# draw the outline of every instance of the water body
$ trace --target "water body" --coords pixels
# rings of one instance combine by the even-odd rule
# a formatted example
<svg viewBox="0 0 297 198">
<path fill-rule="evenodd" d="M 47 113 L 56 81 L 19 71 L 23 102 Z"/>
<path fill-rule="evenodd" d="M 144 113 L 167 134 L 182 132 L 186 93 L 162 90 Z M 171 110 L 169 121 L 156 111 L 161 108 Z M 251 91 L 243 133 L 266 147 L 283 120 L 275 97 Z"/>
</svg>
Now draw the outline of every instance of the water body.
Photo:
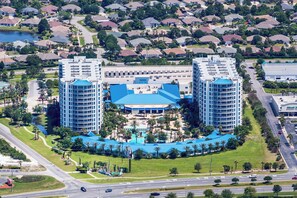
<svg viewBox="0 0 297 198">
<path fill-rule="evenodd" d="M 12 31 L 0 31 L 0 42 L 12 42 L 17 41 L 17 40 L 30 42 L 39 40 L 37 35 L 28 32 Z"/>
</svg>

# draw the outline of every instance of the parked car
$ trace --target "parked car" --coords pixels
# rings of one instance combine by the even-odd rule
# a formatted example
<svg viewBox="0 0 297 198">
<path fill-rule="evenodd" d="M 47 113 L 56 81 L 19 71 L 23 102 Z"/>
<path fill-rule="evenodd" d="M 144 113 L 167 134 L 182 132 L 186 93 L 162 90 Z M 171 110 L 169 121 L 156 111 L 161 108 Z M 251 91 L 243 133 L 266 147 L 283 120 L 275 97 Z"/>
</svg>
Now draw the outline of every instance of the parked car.
<svg viewBox="0 0 297 198">
<path fill-rule="evenodd" d="M 106 193 L 112 192 L 112 189 L 106 189 L 105 192 Z"/>
<path fill-rule="evenodd" d="M 157 192 L 153 192 L 149 195 L 152 196 L 159 196 L 161 194 Z"/>
<path fill-rule="evenodd" d="M 292 180 L 297 180 L 297 176 L 293 176 L 295 177 L 292 177 Z"/>
<path fill-rule="evenodd" d="M 87 191 L 85 187 L 81 187 L 81 191 L 86 192 Z"/>
<path fill-rule="evenodd" d="M 255 174 L 251 174 L 253 175 L 249 175 L 249 178 L 257 178 L 257 175 Z"/>
</svg>

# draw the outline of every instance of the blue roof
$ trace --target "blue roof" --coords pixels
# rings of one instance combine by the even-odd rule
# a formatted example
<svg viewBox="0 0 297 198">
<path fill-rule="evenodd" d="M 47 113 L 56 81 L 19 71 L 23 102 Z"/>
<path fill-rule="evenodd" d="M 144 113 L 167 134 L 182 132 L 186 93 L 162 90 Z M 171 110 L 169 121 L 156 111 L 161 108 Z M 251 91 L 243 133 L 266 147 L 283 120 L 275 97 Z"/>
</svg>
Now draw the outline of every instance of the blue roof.
<svg viewBox="0 0 297 198">
<path fill-rule="evenodd" d="M 216 80 L 215 79 L 214 84 L 223 85 L 230 85 L 234 83 L 231 81 L 232 80 L 221 78 L 220 78 Z"/>
<path fill-rule="evenodd" d="M 180 100 L 179 90 L 177 85 L 168 84 L 164 84 L 161 89 L 158 90 L 158 93 L 150 94 L 134 94 L 134 90 L 128 90 L 127 86 L 126 84 L 123 84 L 119 85 L 111 85 L 110 87 L 110 91 L 111 99 L 112 103 L 119 105 L 155 105 L 159 104 L 166 105 L 174 104 L 179 100 Z"/>
<path fill-rule="evenodd" d="M 234 135 L 229 134 L 223 135 L 218 134 L 218 131 L 214 131 L 213 133 L 204 138 L 192 140 L 188 140 L 184 142 L 166 143 L 158 143 L 160 144 L 153 143 L 149 144 L 149 143 L 145 144 L 129 142 L 123 142 L 123 143 L 108 139 L 104 139 L 104 141 L 99 141 L 99 137 L 97 136 L 90 136 L 92 137 L 84 136 L 80 136 L 72 137 L 72 139 L 73 143 L 76 138 L 81 138 L 86 145 L 87 141 L 90 145 L 94 145 L 94 143 L 97 143 L 97 148 L 101 148 L 100 147 L 101 144 L 105 144 L 105 148 L 109 148 L 109 145 L 113 145 L 113 150 L 116 150 L 116 146 L 119 145 L 123 144 L 123 148 L 127 146 L 131 148 L 133 152 L 139 149 L 143 150 L 146 153 L 156 153 L 155 148 L 156 146 L 160 147 L 160 149 L 159 153 L 165 152 L 169 152 L 171 149 L 175 148 L 180 152 L 181 152 L 185 151 L 185 147 L 188 146 L 192 151 L 193 149 L 193 145 L 197 145 L 198 150 L 201 150 L 201 145 L 205 143 L 206 149 L 210 143 L 214 146 L 216 142 L 222 143 L 222 141 L 225 141 L 225 145 L 229 139 L 232 138 L 236 138 L 236 136 Z"/>
<path fill-rule="evenodd" d="M 88 86 L 93 84 L 89 81 L 87 80 L 86 80 L 75 80 L 72 84 L 72 85 L 79 86 Z"/>
</svg>

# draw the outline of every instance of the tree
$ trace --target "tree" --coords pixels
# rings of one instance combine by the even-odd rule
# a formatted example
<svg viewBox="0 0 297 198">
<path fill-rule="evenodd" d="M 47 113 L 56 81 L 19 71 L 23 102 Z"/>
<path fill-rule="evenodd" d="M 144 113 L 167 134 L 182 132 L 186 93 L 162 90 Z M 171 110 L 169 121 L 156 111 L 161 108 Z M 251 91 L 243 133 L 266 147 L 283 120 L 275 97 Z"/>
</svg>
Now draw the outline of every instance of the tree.
<svg viewBox="0 0 297 198">
<path fill-rule="evenodd" d="M 83 140 L 81 138 L 77 138 L 74 140 L 74 144 L 73 142 L 71 149 L 74 151 L 82 151 L 84 148 Z"/>
<path fill-rule="evenodd" d="M 200 171 L 202 168 L 200 163 L 196 163 L 194 167 L 195 170 L 199 173 L 200 173 Z"/>
<path fill-rule="evenodd" d="M 160 148 L 161 147 L 157 146 L 153 149 L 156 151 L 156 157 L 159 158 L 159 154 Z"/>
<path fill-rule="evenodd" d="M 230 198 L 234 197 L 234 195 L 231 190 L 227 189 L 225 189 L 221 192 L 221 196 L 224 198 Z"/>
<path fill-rule="evenodd" d="M 165 198 L 177 198 L 177 197 L 176 193 L 172 193 L 172 192 L 168 194 L 167 195 Z"/>
<path fill-rule="evenodd" d="M 239 180 L 236 176 L 235 178 L 232 178 L 233 185 L 234 184 L 238 184 Z"/>
<path fill-rule="evenodd" d="M 60 136 L 61 139 L 63 139 L 68 136 L 72 133 L 72 130 L 70 128 L 64 127 L 55 127 L 53 130 L 55 134 Z"/>
<path fill-rule="evenodd" d="M 245 162 L 243 165 L 244 172 L 245 171 L 250 171 L 252 168 L 252 164 L 249 162 Z"/>
<path fill-rule="evenodd" d="M 279 119 L 280 122 L 282 127 L 286 126 L 285 125 L 285 120 L 286 122 L 284 115 L 282 113 Z"/>
<path fill-rule="evenodd" d="M 233 138 L 229 138 L 228 142 L 227 140 L 226 148 L 231 149 L 232 150 L 237 148 L 238 144 L 238 143 L 237 139 Z"/>
<path fill-rule="evenodd" d="M 175 176 L 178 174 L 178 171 L 176 167 L 171 168 L 169 171 L 171 172 L 168 174 Z"/>
<path fill-rule="evenodd" d="M 282 190 L 282 187 L 279 185 L 274 185 L 273 187 L 273 191 L 276 195 L 278 197 L 279 192 L 283 191 Z"/>
<path fill-rule="evenodd" d="M 293 191 L 295 192 L 297 189 L 297 184 L 292 184 Z"/>
<path fill-rule="evenodd" d="M 222 183 L 221 179 L 215 179 L 214 182 L 216 186 L 220 185 L 221 181 Z"/>
<path fill-rule="evenodd" d="M 246 187 L 244 190 L 243 198 L 251 198 L 255 197 L 256 191 L 256 189 L 252 187 Z"/>
<path fill-rule="evenodd" d="M 279 167 L 279 164 L 276 162 L 275 161 L 272 165 L 272 167 L 276 172 Z"/>
<path fill-rule="evenodd" d="M 50 31 L 50 26 L 47 20 L 45 19 L 41 19 L 41 20 L 38 25 L 38 33 L 41 34 L 42 34 L 47 31 Z"/>
<path fill-rule="evenodd" d="M 143 151 L 141 149 L 137 149 L 135 152 L 134 157 L 135 160 L 138 160 L 142 159 L 143 155 Z"/>
<path fill-rule="evenodd" d="M 32 114 L 30 113 L 25 113 L 22 117 L 22 123 L 23 121 L 24 125 L 27 125 L 31 123 L 32 121 Z"/>
<path fill-rule="evenodd" d="M 176 149 L 175 148 L 171 149 L 169 153 L 169 157 L 170 159 L 174 159 L 178 157 L 179 153 L 180 152 Z"/>
<path fill-rule="evenodd" d="M 194 198 L 194 193 L 190 192 L 189 191 L 186 197 L 187 198 Z"/>
<path fill-rule="evenodd" d="M 262 179 L 264 179 L 265 183 L 270 183 L 272 179 L 272 177 L 270 176 L 266 176 Z"/>
<path fill-rule="evenodd" d="M 205 197 L 206 197 L 210 198 L 214 196 L 214 193 L 212 189 L 206 189 L 203 193 Z"/>
</svg>

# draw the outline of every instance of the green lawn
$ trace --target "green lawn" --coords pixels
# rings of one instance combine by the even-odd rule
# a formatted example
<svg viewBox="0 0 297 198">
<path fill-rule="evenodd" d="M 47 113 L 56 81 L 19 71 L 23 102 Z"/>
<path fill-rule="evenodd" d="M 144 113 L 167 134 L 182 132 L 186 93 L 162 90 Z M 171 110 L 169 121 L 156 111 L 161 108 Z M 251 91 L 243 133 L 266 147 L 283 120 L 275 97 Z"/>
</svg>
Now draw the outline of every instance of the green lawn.
<svg viewBox="0 0 297 198">
<path fill-rule="evenodd" d="M 50 149 L 44 145 L 41 139 L 37 140 L 34 140 L 34 135 L 29 133 L 22 127 L 17 128 L 9 125 L 9 120 L 2 118 L 1 117 L 0 122 L 1 123 L 10 128 L 12 134 L 36 151 L 44 157 L 65 171 L 74 171 L 76 167 L 72 164 L 66 166 L 64 162 L 61 158 L 61 155 L 59 155 L 55 153 Z M 30 130 L 32 130 L 32 129 L 31 125 L 30 127 L 26 127 Z"/>
<path fill-rule="evenodd" d="M 180 158 L 172 160 L 170 159 L 144 159 L 137 161 L 132 159 L 132 172 L 123 176 L 126 177 L 150 177 L 167 176 L 169 173 L 169 169 L 173 167 L 177 167 L 179 174 L 196 175 L 200 174 L 195 173 L 193 168 L 196 162 L 201 163 L 202 167 L 201 173 L 209 173 L 209 168 L 211 159 L 212 157 L 212 167 L 213 173 L 221 173 L 223 165 L 234 166 L 234 162 L 235 160 L 239 162 L 238 166 L 238 170 L 242 170 L 242 164 L 245 162 L 251 162 L 254 169 L 261 169 L 261 161 L 267 162 L 271 162 L 275 161 L 276 156 L 268 151 L 266 144 L 263 138 L 260 133 L 260 127 L 252 115 L 252 111 L 249 106 L 245 111 L 245 116 L 250 118 L 253 126 L 253 130 L 249 136 L 245 144 L 236 150 L 223 152 L 210 155 L 201 156 L 185 158 Z M 89 162 L 98 161 L 109 162 L 111 168 L 114 163 L 119 166 L 123 166 L 128 167 L 128 159 L 115 158 L 106 156 L 92 155 L 81 152 L 72 152 L 72 158 L 77 161 L 81 158 L 82 162 L 88 161 Z"/>
<path fill-rule="evenodd" d="M 53 89 L 52 87 L 53 93 L 52 95 L 54 96 L 58 96 L 59 94 L 59 88 L 58 87 L 54 87 Z"/>
<path fill-rule="evenodd" d="M 89 32 L 97 33 L 95 32 L 97 32 L 96 29 L 92 28 L 90 28 L 90 27 L 85 25 L 84 20 L 80 20 L 82 21 L 78 21 L 78 23 L 85 27 Z"/>
<path fill-rule="evenodd" d="M 0 195 L 5 195 L 21 193 L 38 191 L 51 190 L 62 188 L 64 187 L 64 184 L 58 181 L 54 178 L 49 176 L 42 176 L 43 178 L 43 180 L 36 182 L 14 182 L 15 186 L 14 185 L 13 190 L 11 193 L 11 189 L 0 189 Z"/>
<path fill-rule="evenodd" d="M 94 45 L 99 45 L 99 41 L 97 37 L 97 35 L 93 35 L 92 37 Z"/>
<path fill-rule="evenodd" d="M 80 45 L 83 46 L 85 45 L 85 41 L 84 37 L 80 36 L 82 37 L 79 37 Z"/>
<path fill-rule="evenodd" d="M 283 91 L 282 90 L 290 92 L 294 91 L 297 92 L 297 88 L 293 88 L 289 89 L 290 88 L 284 89 L 280 88 L 276 89 L 264 88 L 264 91 L 267 93 L 275 94 L 279 94 Z"/>
<path fill-rule="evenodd" d="M 29 32 L 33 33 L 37 30 L 35 29 L 30 29 L 29 27 L 23 26 L 22 27 L 18 26 L 10 26 L 12 27 L 1 26 L 0 29 L 2 31 L 16 31 L 25 32 Z"/>
<path fill-rule="evenodd" d="M 68 174 L 75 178 L 78 179 L 92 179 L 93 177 L 88 174 L 84 173 L 72 173 Z"/>
</svg>

